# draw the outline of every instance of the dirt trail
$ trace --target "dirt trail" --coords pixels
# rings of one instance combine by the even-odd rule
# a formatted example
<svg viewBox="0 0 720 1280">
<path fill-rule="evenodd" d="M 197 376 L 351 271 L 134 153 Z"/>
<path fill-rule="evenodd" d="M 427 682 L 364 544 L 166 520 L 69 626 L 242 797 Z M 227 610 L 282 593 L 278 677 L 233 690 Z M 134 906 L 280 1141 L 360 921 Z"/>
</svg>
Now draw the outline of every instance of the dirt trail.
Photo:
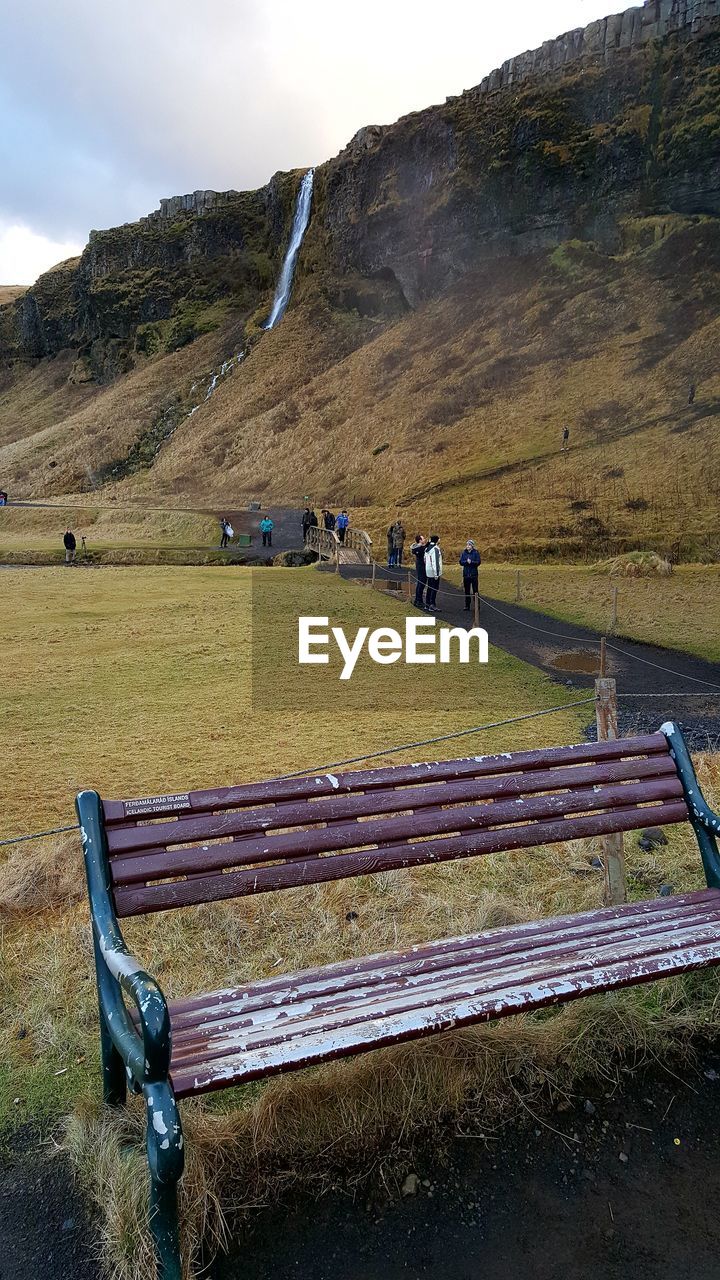
<svg viewBox="0 0 720 1280">
<path fill-rule="evenodd" d="M 619 1081 L 583 1089 L 573 1101 L 533 1116 L 522 1110 L 503 1130 L 468 1133 L 411 1156 L 406 1152 L 361 1183 L 340 1177 L 335 1191 L 323 1197 L 302 1194 L 277 1207 L 255 1213 L 238 1232 L 233 1252 L 210 1267 L 209 1280 L 388 1280 L 478 1280 L 624 1280 L 639 1273 L 653 1280 L 719 1280 L 720 1264 L 720 1058 L 704 1051 L 694 1070 L 620 1072 Z M 0 1280 L 103 1280 L 94 1255 L 94 1226 L 75 1188 L 67 1162 L 51 1145 L 24 1141 L 21 1152 L 0 1164 Z M 409 1170 L 417 1174 L 416 1194 L 404 1198 L 401 1187 Z"/>
<path fill-rule="evenodd" d="M 320 1200 L 299 1196 L 289 1211 L 278 1209 L 260 1215 L 247 1245 L 212 1269 L 212 1280 L 385 1280 L 478 1280 L 623 1280 L 640 1274 L 654 1280 L 717 1280 L 720 1275 L 720 1220 L 716 1212 L 720 1183 L 720 1075 L 712 1058 L 689 1083 L 658 1073 L 628 1080 L 627 1092 L 592 1090 L 569 1107 L 537 1122 L 525 1114 L 523 1128 L 507 1128 L 487 1137 L 475 1133 L 453 1140 L 446 1165 L 429 1156 L 411 1165 L 419 1177 L 418 1193 L 405 1199 L 400 1192 L 407 1164 L 353 1193 L 347 1189 Z"/>
</svg>

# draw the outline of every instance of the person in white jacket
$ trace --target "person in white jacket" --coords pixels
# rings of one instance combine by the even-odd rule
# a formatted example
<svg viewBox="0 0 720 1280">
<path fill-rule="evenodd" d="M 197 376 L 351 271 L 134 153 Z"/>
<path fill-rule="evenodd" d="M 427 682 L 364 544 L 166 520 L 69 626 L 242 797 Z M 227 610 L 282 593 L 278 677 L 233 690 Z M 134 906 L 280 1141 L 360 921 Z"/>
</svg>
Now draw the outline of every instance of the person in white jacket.
<svg viewBox="0 0 720 1280">
<path fill-rule="evenodd" d="M 430 539 L 428 546 L 425 552 L 425 567 L 427 578 L 426 602 L 425 606 L 426 610 L 433 610 L 436 606 L 436 599 L 443 568 L 442 554 L 439 544 L 439 535 L 433 535 Z"/>
</svg>

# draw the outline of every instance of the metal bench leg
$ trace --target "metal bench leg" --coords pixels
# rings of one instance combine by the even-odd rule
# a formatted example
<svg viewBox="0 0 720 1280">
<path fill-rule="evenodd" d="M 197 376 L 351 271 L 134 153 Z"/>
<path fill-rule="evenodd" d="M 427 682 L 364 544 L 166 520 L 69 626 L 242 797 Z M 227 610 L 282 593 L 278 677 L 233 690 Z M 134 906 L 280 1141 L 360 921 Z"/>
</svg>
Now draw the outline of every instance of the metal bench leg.
<svg viewBox="0 0 720 1280">
<path fill-rule="evenodd" d="M 100 1012 L 100 1033 L 103 1097 L 106 1104 L 112 1107 L 121 1107 L 125 1105 L 127 1094 L 127 1075 L 124 1063 L 109 1034 L 104 1014 L 101 1007 Z"/>
<path fill-rule="evenodd" d="M 182 1270 L 179 1240 L 179 1229 L 177 1203 L 177 1184 L 164 1185 L 151 1175 L 150 1206 L 150 1225 L 156 1253 L 158 1280 L 181 1280 Z"/>
<path fill-rule="evenodd" d="M 181 1123 L 172 1087 L 168 1082 L 142 1085 L 146 1103 L 147 1127 L 147 1154 L 150 1171 L 150 1226 L 155 1248 L 158 1280 L 181 1280 L 182 1274 L 177 1197 L 177 1184 L 184 1169 L 184 1150 Z"/>
</svg>

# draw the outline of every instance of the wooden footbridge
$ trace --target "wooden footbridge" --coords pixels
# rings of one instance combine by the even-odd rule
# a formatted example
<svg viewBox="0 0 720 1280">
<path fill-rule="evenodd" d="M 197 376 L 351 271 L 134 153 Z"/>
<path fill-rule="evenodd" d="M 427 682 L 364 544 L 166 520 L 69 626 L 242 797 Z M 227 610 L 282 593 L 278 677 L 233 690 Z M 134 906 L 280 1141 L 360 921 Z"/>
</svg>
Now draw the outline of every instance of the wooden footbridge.
<svg viewBox="0 0 720 1280">
<path fill-rule="evenodd" d="M 348 528 L 342 541 L 336 531 L 317 527 L 310 527 L 307 531 L 305 539 L 306 548 L 316 553 L 320 560 L 327 560 L 339 565 L 343 564 L 368 565 L 372 564 L 372 541 L 366 531 Z"/>
</svg>

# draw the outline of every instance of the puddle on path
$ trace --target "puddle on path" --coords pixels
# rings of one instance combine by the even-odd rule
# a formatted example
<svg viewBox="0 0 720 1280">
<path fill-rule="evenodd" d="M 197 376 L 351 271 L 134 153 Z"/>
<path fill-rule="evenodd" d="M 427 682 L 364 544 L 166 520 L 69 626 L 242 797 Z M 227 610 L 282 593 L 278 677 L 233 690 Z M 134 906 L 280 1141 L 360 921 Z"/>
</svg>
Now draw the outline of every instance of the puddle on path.
<svg viewBox="0 0 720 1280">
<path fill-rule="evenodd" d="M 558 670 L 581 674 L 599 675 L 599 655 L 597 651 L 580 651 L 570 652 L 566 651 L 550 659 L 549 665 Z"/>
</svg>

